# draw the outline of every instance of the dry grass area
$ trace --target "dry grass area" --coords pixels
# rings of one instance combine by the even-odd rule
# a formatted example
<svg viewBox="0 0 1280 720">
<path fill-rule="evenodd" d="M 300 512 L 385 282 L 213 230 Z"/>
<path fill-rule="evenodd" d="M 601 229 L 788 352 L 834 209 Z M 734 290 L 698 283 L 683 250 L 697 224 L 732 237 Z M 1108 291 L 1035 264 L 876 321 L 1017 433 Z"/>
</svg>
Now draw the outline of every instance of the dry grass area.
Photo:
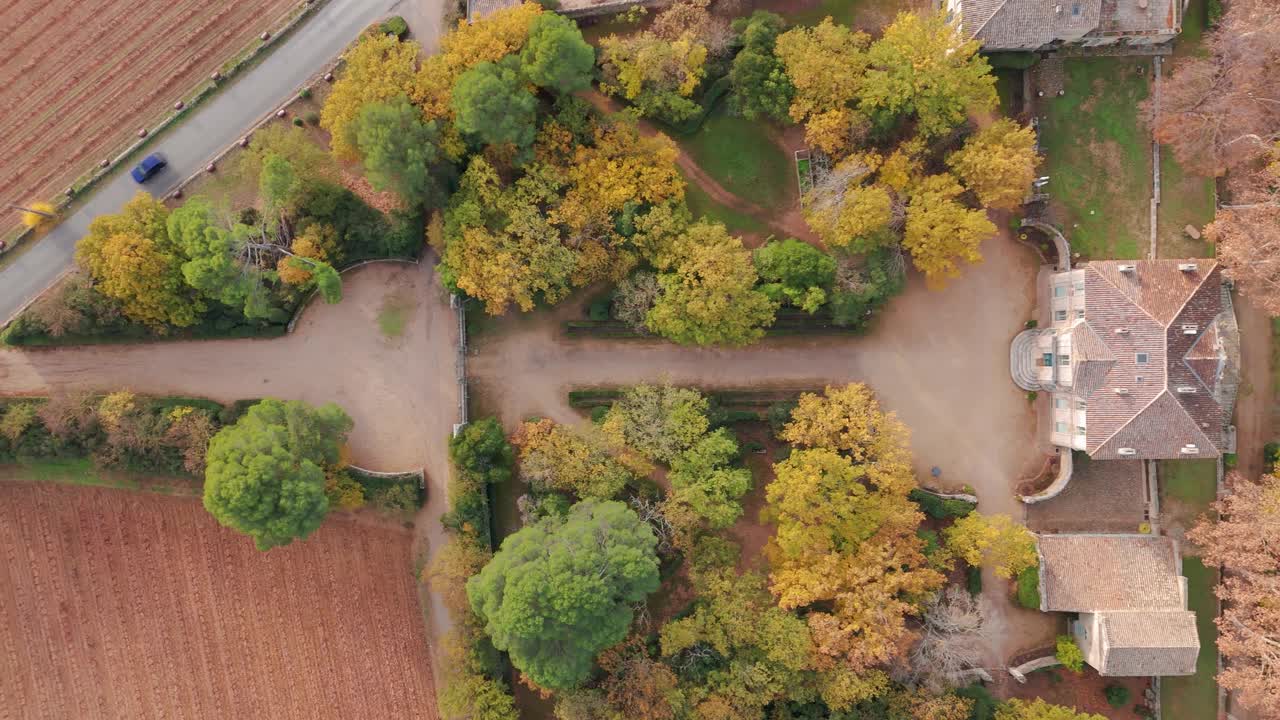
<svg viewBox="0 0 1280 720">
<path fill-rule="evenodd" d="M 150 126 L 183 96 L 297 6 L 297 0 L 93 0 L 14 0 L 0 6 L 0 94 L 0 200 L 18 202 L 50 199 L 99 162 L 123 150 L 141 128 Z M 16 229 L 19 219 L 16 213 L 0 214 L 0 237 Z"/>
<path fill-rule="evenodd" d="M 15 481 L 0 477 L 0 649 L 0 718 L 420 718 L 437 719 L 427 642 L 412 576 L 409 532 L 393 526 L 334 517 L 309 540 L 262 554 L 246 537 L 219 526 L 196 499 L 113 490 Z"/>
</svg>

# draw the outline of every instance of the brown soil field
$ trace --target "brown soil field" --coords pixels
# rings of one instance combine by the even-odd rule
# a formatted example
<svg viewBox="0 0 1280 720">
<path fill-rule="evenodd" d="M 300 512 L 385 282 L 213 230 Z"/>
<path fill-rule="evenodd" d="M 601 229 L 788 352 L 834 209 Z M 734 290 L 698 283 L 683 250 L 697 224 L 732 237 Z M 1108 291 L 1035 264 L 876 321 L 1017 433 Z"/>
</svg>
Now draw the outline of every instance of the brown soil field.
<svg viewBox="0 0 1280 720">
<path fill-rule="evenodd" d="M 177 101 L 296 6 L 297 0 L 14 0 L 0 5 L 0 92 L 0 202 L 24 202 L 50 199 L 98 162 L 123 150 L 141 127 L 150 127 Z M 18 213 L 5 212 L 0 215 L 0 237 L 17 228 Z"/>
<path fill-rule="evenodd" d="M 244 536 L 220 526 L 195 499 L 116 490 L 22 482 L 3 477 L 0 488 L 0 719 L 186 718 L 438 718 L 423 619 L 413 582 L 409 530 L 350 518 L 332 518 L 308 540 L 262 553 Z"/>
</svg>

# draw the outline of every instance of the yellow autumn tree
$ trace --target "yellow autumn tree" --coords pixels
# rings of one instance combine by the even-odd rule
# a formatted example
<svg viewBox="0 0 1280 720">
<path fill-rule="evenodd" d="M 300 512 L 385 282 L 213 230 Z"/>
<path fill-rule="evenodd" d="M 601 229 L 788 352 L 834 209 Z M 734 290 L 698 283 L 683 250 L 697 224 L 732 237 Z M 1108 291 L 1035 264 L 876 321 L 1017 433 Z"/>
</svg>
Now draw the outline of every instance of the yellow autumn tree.
<svg viewBox="0 0 1280 720">
<path fill-rule="evenodd" d="M 185 283 L 181 268 L 184 258 L 169 237 L 166 225 L 170 213 L 162 202 L 140 190 L 119 213 L 99 216 L 90 223 L 88 234 L 77 243 L 76 261 L 89 272 L 100 292 L 121 302 L 122 311 L 129 319 L 156 327 L 170 326 L 185 327 L 194 324 L 206 307 L 197 293 Z"/>
<path fill-rule="evenodd" d="M 914 266 L 924 274 L 931 287 L 942 287 L 948 279 L 959 276 L 957 261 L 975 263 L 983 260 L 978 248 L 982 241 L 994 235 L 997 230 L 984 211 L 968 208 L 956 200 L 964 190 L 951 175 L 933 175 L 922 179 L 913 190 L 907 206 L 903 245 L 911 254 Z"/>
<path fill-rule="evenodd" d="M 441 38 L 440 51 L 424 61 L 414 77 L 411 98 L 422 107 L 427 119 L 447 119 L 452 117 L 451 101 L 453 87 L 459 77 L 470 68 L 485 62 L 494 63 L 521 49 L 527 40 L 532 20 L 543 12 L 542 7 L 534 3 L 526 2 L 516 6 L 496 11 L 474 21 L 459 20 L 457 26 Z"/>
<path fill-rule="evenodd" d="M 21 215 L 22 223 L 25 227 L 35 229 L 51 223 L 56 219 L 56 209 L 51 203 L 40 201 L 29 203 L 23 211 Z"/>
<path fill-rule="evenodd" d="M 348 128 L 365 104 L 390 100 L 398 96 L 410 94 L 413 90 L 419 45 L 414 42 L 401 41 L 393 35 L 375 32 L 366 35 L 347 53 L 345 66 L 340 76 L 334 84 L 321 112 L 320 125 L 331 134 L 331 149 L 335 157 L 346 160 L 358 159 L 358 153 Z"/>
<path fill-rule="evenodd" d="M 870 388 L 861 383 L 852 383 L 842 387 L 827 387 L 823 395 L 805 393 L 801 395 L 788 423 L 782 429 L 781 438 L 798 447 L 825 449 L 848 455 L 853 461 L 867 466 L 867 479 L 880 490 L 906 496 L 916 485 L 909 442 L 910 431 L 894 414 L 882 411 Z"/>
<path fill-rule="evenodd" d="M 1015 577 L 1022 571 L 1038 564 L 1036 537 L 1024 526 L 1014 522 L 1010 516 L 1002 514 L 987 516 L 974 512 L 959 519 L 950 527 L 943 531 L 947 548 L 972 566 L 991 565 L 998 576 L 1006 579 Z"/>
<path fill-rule="evenodd" d="M 599 62 L 602 74 L 600 89 L 607 95 L 623 97 L 632 102 L 644 115 L 662 118 L 674 122 L 682 122 L 698 112 L 699 106 L 689 99 L 704 77 L 707 49 L 690 31 L 673 40 L 666 40 L 647 30 L 625 37 L 611 35 L 600 42 Z"/>
<path fill-rule="evenodd" d="M 953 171 L 977 196 L 979 201 L 986 207 L 1011 210 L 1020 206 L 1029 192 L 1040 157 L 1036 151 L 1034 132 L 1010 119 L 1002 118 L 967 139 L 962 149 L 949 155 L 946 161 Z"/>
<path fill-rule="evenodd" d="M 849 149 L 854 130 L 862 119 L 850 106 L 859 93 L 868 63 L 866 51 L 870 38 L 865 34 L 834 23 L 829 16 L 815 27 L 797 27 L 779 36 L 776 41 L 775 51 L 795 89 L 790 110 L 791 119 L 806 124 L 806 139 L 813 146 L 831 155 L 841 155 Z"/>
<path fill-rule="evenodd" d="M 873 180 L 876 170 L 882 163 L 880 156 L 874 153 L 855 153 L 844 159 L 818 180 L 805 196 L 804 211 L 805 221 L 828 246 L 847 248 L 854 252 L 868 252 L 887 242 L 891 238 L 887 232 L 894 217 L 895 193 Z"/>
<path fill-rule="evenodd" d="M 572 493 L 581 499 L 609 499 L 618 494 L 634 476 L 610 453 L 607 443 L 592 428 L 576 431 L 547 419 L 523 423 L 511 440 L 519 450 L 519 465 L 521 478 L 532 485 L 536 491 L 560 491 Z"/>
<path fill-rule="evenodd" d="M 818 653 L 847 662 L 857 672 L 886 663 L 905 652 L 913 640 L 905 619 L 919 612 L 913 598 L 942 586 L 946 577 L 928 566 L 915 531 L 924 517 L 904 493 L 881 490 L 869 482 L 869 464 L 856 462 L 832 449 L 799 449 L 774 467 L 775 478 L 766 489 L 767 515 L 778 527 L 767 551 L 771 562 L 771 588 L 783 609 L 814 607 L 806 617 Z"/>
<path fill-rule="evenodd" d="M 685 184 L 676 165 L 678 151 L 674 142 L 662 134 L 642 137 L 634 122 L 618 119 L 606 127 L 596 129 L 594 145 L 577 147 L 570 165 L 565 169 L 569 188 L 559 206 L 552 213 L 552 222 L 566 224 L 575 234 L 612 225 L 612 215 L 621 211 L 630 203 L 657 205 L 667 200 L 683 199 Z"/>
</svg>

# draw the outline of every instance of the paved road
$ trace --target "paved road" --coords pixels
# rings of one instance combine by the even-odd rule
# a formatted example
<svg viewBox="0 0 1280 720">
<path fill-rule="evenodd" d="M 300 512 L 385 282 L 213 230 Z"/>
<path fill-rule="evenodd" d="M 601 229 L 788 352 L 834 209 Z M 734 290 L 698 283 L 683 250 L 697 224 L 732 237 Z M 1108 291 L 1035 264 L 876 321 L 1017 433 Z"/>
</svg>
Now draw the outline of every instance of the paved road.
<svg viewBox="0 0 1280 720">
<path fill-rule="evenodd" d="M 287 39 L 259 63 L 150 146 L 151 150 L 165 153 L 170 166 L 148 183 L 146 191 L 162 195 L 172 190 L 184 178 L 201 170 L 218 151 L 234 142 L 259 119 L 273 111 L 306 80 L 345 48 L 366 26 L 403 5 L 407 7 L 430 4 L 433 0 L 330 0 Z M 0 320 L 7 320 L 30 299 L 48 287 L 71 265 L 76 242 L 85 234 L 92 218 L 116 211 L 139 190 L 124 168 L 98 186 L 89 199 L 73 214 L 0 273 Z"/>
</svg>

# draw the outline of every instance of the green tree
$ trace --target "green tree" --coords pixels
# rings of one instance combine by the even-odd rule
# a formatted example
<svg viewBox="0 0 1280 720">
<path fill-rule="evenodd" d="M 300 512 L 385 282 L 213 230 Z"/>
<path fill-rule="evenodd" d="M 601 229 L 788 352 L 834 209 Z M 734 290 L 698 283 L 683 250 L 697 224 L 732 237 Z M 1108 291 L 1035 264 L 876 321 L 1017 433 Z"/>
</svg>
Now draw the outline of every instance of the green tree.
<svg viewBox="0 0 1280 720">
<path fill-rule="evenodd" d="M 788 110 L 795 90 L 780 59 L 775 54 L 776 39 L 785 28 L 785 22 L 778 14 L 757 10 L 748 18 L 735 19 L 734 27 L 740 31 L 744 47 L 734 58 L 729 75 L 738 105 L 745 117 L 751 120 L 761 116 L 780 121 L 789 120 Z"/>
<path fill-rule="evenodd" d="M 767 281 L 762 289 L 775 301 L 786 302 L 801 308 L 810 313 L 816 312 L 826 301 L 828 289 L 835 281 L 836 265 L 834 258 L 811 245 L 792 238 L 779 242 L 774 240 L 754 252 L 755 264 L 762 280 Z"/>
<path fill-rule="evenodd" d="M 1079 673 L 1083 672 L 1084 658 L 1083 652 L 1072 636 L 1066 635 L 1061 635 L 1056 637 L 1055 657 L 1064 667 L 1073 672 Z"/>
<path fill-rule="evenodd" d="M 364 106 L 352 126 L 355 136 L 354 145 L 359 148 L 370 181 L 377 190 L 392 190 L 412 206 L 437 205 L 443 199 L 440 185 L 432 172 L 441 161 L 440 136 L 435 121 L 424 122 L 420 110 L 409 103 L 406 97 L 401 96 L 385 103 L 371 103 Z"/>
<path fill-rule="evenodd" d="M 877 126 L 888 129 L 901 117 L 915 117 L 920 134 L 926 137 L 939 137 L 965 121 L 969 114 L 991 112 L 998 104 L 994 77 L 986 60 L 978 53 L 981 43 L 977 40 L 964 41 L 956 25 L 948 22 L 944 12 L 923 14 L 900 12 L 881 38 L 873 43 L 868 52 L 869 68 L 858 91 L 858 107 Z"/>
<path fill-rule="evenodd" d="M 291 163 L 284 157 L 274 154 L 268 154 L 264 159 L 259 177 L 259 193 L 269 222 L 273 222 L 275 213 L 288 207 L 297 196 L 300 186 L 300 181 Z"/>
<path fill-rule="evenodd" d="M 298 401 L 266 399 L 251 407 L 239 421 L 218 431 L 208 446 L 203 505 L 220 523 L 253 537 L 260 551 L 287 544 L 296 538 L 304 538 L 319 527 L 327 511 L 325 466 L 338 462 L 340 448 L 352 426 L 352 421 L 337 405 L 329 404 L 315 408 Z"/>
<path fill-rule="evenodd" d="M 726 428 L 720 428 L 702 438 L 672 461 L 668 478 L 673 490 L 667 502 L 685 505 L 698 516 L 706 520 L 711 529 L 721 529 L 731 525 L 742 515 L 743 509 L 739 499 L 751 488 L 752 477 L 750 469 L 729 467 L 730 463 L 737 459 L 739 452 L 738 442 Z"/>
<path fill-rule="evenodd" d="M 510 535 L 483 570 L 467 582 L 467 594 L 495 647 L 509 653 L 512 663 L 540 687 L 558 690 L 573 689 L 589 678 L 596 653 L 623 640 L 633 618 L 632 606 L 660 586 L 653 531 L 621 502 L 588 500 L 574 505 L 564 517 L 547 517 Z"/>
<path fill-rule="evenodd" d="M 473 475 L 486 484 L 500 484 L 510 479 L 515 458 L 513 449 L 507 441 L 500 423 L 491 417 L 469 423 L 459 432 L 451 437 L 449 443 L 449 458 L 458 471 Z"/>
<path fill-rule="evenodd" d="M 521 54 L 521 62 L 525 74 L 535 85 L 564 94 L 580 91 L 589 87 L 595 60 L 595 51 L 583 38 L 581 32 L 575 22 L 563 16 L 553 13 L 544 13 L 535 17 L 529 26 L 529 36 Z"/>
<path fill-rule="evenodd" d="M 660 385 L 641 384 L 628 388 L 610 409 L 602 425 L 602 432 L 617 446 L 629 446 L 648 458 L 669 463 L 704 435 L 710 426 L 707 416 L 708 401 L 695 389 L 675 387 L 668 382 Z"/>
<path fill-rule="evenodd" d="M 756 289 L 757 274 L 749 252 L 743 248 L 740 239 L 729 235 L 723 225 L 700 222 L 689 228 L 681 239 L 677 240 L 668 262 L 673 270 L 658 276 L 662 293 L 647 317 L 646 324 L 654 332 L 682 344 L 708 344 L 746 345 L 763 338 L 764 328 L 772 324 L 776 306 L 764 293 Z"/>
<path fill-rule="evenodd" d="M 482 143 L 488 145 L 510 144 L 521 150 L 531 147 L 535 137 L 537 99 L 526 89 L 524 80 L 520 75 L 518 58 L 510 56 L 497 63 L 481 63 L 462 74 L 453 89 L 452 102 L 458 129 L 474 136 Z"/>
</svg>

